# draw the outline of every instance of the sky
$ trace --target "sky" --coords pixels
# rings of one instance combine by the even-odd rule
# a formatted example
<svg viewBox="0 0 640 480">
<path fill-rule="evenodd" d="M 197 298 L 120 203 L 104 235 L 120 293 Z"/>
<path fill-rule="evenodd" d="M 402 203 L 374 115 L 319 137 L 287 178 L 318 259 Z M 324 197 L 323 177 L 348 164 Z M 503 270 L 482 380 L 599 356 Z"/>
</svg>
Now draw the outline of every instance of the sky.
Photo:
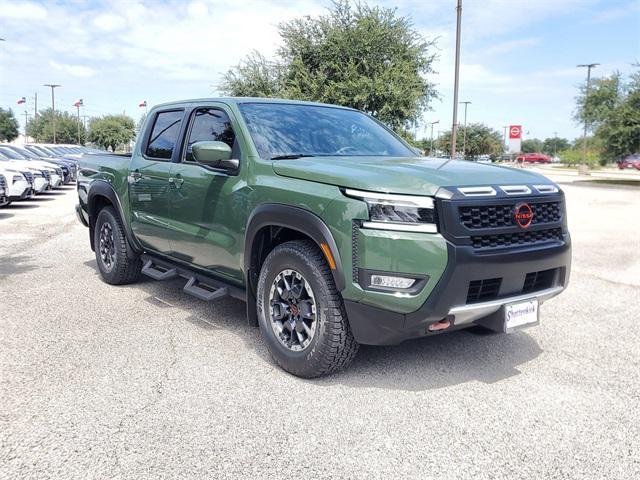
<svg viewBox="0 0 640 480">
<path fill-rule="evenodd" d="M 278 23 L 302 16 L 323 14 L 331 1 L 246 0 L 144 1 L 117 0 L 99 1 L 0 1 L 0 56 L 0 107 L 13 109 L 23 126 L 25 110 L 33 115 L 36 91 L 39 109 L 51 105 L 51 92 L 43 84 L 56 82 L 56 108 L 76 113 L 73 103 L 81 97 L 85 103 L 80 115 L 94 116 L 124 112 L 137 120 L 145 110 L 137 105 L 144 99 L 151 105 L 173 100 L 217 96 L 221 75 L 254 49 L 272 57 L 279 46 Z M 572 118 L 578 87 L 585 82 L 585 69 L 575 68 L 578 64 L 601 63 L 593 72 L 595 78 L 617 71 L 627 75 L 640 60 L 640 0 L 463 0 L 461 59 L 460 101 L 469 101 L 467 122 L 482 122 L 502 132 L 505 125 L 523 124 L 524 138 L 544 138 L 556 135 L 572 139 L 581 136 L 581 129 Z M 436 40 L 437 61 L 429 78 L 436 86 L 440 98 L 433 101 L 416 132 L 419 138 L 431 135 L 427 122 L 438 121 L 433 133 L 451 128 L 456 17 L 455 0 L 398 0 L 367 2 L 396 9 L 399 15 L 409 17 L 422 37 Z M 27 97 L 26 105 L 15 104 L 20 97 Z M 464 122 L 464 108 L 459 108 L 459 121 Z"/>
</svg>

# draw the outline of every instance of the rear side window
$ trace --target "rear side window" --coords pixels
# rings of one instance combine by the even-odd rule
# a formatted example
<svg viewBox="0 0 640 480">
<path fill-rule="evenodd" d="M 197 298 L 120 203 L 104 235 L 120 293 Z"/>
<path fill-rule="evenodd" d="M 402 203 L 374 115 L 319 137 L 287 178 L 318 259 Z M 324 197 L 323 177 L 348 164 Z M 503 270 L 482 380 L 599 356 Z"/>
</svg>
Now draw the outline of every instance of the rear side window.
<svg viewBox="0 0 640 480">
<path fill-rule="evenodd" d="M 150 157 L 164 159 L 171 159 L 175 148 L 178 137 L 183 116 L 183 111 L 170 111 L 168 112 L 161 112 L 157 114 L 148 144 L 146 150 L 146 155 Z"/>
<path fill-rule="evenodd" d="M 226 143 L 230 148 L 234 149 L 235 135 L 230 120 L 226 112 L 222 110 L 214 108 L 203 108 L 197 110 L 194 117 L 187 145 L 185 157 L 185 161 L 194 161 L 192 153 L 192 147 L 194 143 L 201 141 L 220 141 Z"/>
</svg>

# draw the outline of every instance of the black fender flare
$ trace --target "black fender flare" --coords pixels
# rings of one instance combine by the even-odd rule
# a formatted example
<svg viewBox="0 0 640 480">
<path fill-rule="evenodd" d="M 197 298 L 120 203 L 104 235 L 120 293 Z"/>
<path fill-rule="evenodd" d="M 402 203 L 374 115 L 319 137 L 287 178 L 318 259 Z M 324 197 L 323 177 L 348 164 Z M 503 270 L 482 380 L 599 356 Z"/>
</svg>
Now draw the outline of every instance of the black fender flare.
<svg viewBox="0 0 640 480">
<path fill-rule="evenodd" d="M 328 227 L 319 216 L 305 209 L 284 204 L 266 203 L 255 208 L 249 217 L 245 232 L 244 266 L 247 296 L 247 315 L 250 323 L 257 325 L 256 309 L 255 305 L 256 301 L 253 278 L 259 273 L 252 271 L 252 254 L 257 233 L 263 228 L 272 226 L 288 228 L 309 236 L 319 246 L 326 243 L 334 260 L 336 268 L 331 270 L 337 289 L 341 292 L 345 287 L 345 277 L 341 260 L 337 245 Z"/>
<path fill-rule="evenodd" d="M 127 240 L 127 247 L 131 249 L 131 252 L 137 255 L 143 252 L 143 250 L 136 241 L 124 214 L 124 211 L 116 191 L 110 183 L 104 180 L 94 180 L 90 185 L 87 197 L 87 210 L 89 221 L 90 238 L 92 250 L 94 249 L 93 240 L 93 231 L 98 213 L 95 209 L 96 201 L 97 197 L 103 197 L 107 198 L 116 210 L 124 227 L 125 233 Z"/>
</svg>

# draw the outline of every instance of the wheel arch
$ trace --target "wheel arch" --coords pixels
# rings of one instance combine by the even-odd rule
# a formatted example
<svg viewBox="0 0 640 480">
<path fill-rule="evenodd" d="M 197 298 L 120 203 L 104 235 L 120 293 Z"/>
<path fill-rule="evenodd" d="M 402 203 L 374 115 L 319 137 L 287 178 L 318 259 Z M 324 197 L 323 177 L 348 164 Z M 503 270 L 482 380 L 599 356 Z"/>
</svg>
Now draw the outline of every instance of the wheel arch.
<svg viewBox="0 0 640 480">
<path fill-rule="evenodd" d="M 268 253 L 278 244 L 283 242 L 269 242 L 274 238 L 289 239 L 309 238 L 322 250 L 331 268 L 331 272 L 338 290 L 342 291 L 345 287 L 345 277 L 337 245 L 329 229 L 322 219 L 315 214 L 303 208 L 280 204 L 262 204 L 253 211 L 248 220 L 246 230 L 244 256 L 244 267 L 247 296 L 247 314 L 249 322 L 257 326 L 256 301 L 256 287 L 261 265 Z"/>
<path fill-rule="evenodd" d="M 96 221 L 99 213 L 105 206 L 110 206 L 114 209 L 120 220 L 123 226 L 127 240 L 127 248 L 131 250 L 131 253 L 140 254 L 142 250 L 135 241 L 128 222 L 125 221 L 126 217 L 116 191 L 111 184 L 103 180 L 94 180 L 89 189 L 87 196 L 87 210 L 89 221 L 90 242 L 92 250 L 95 250 L 94 233 Z"/>
</svg>

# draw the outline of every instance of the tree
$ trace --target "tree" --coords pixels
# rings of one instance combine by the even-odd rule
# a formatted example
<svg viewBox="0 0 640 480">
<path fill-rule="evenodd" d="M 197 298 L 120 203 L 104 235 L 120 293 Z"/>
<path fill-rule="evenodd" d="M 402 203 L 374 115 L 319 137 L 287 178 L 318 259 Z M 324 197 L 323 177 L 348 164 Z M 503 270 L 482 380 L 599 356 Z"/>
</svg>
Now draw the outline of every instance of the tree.
<svg viewBox="0 0 640 480">
<path fill-rule="evenodd" d="M 466 127 L 466 141 L 465 158 L 475 158 L 481 155 L 489 155 L 495 158 L 503 153 L 504 149 L 502 135 L 499 131 L 493 129 L 488 126 L 481 123 L 472 123 Z M 440 135 L 434 142 L 434 148 L 449 154 L 451 153 L 451 131 L 447 131 Z M 460 127 L 457 134 L 460 147 L 462 148 L 462 140 L 465 134 L 465 127 Z"/>
<path fill-rule="evenodd" d="M 425 75 L 432 72 L 434 42 L 425 40 L 415 29 L 408 18 L 397 16 L 396 10 L 339 0 L 329 10 L 328 14 L 315 17 L 308 16 L 279 24 L 279 31 L 283 44 L 279 51 L 280 60 L 272 63 L 255 51 L 236 67 L 226 73 L 220 88 L 226 94 L 236 96 L 266 96 L 317 101 L 353 107 L 367 112 L 398 131 L 416 124 L 423 111 L 428 109 L 430 101 L 437 96 L 433 84 L 425 79 Z"/>
<path fill-rule="evenodd" d="M 116 150 L 119 146 L 126 145 L 135 137 L 136 131 L 136 126 L 134 120 L 128 116 L 124 115 L 106 115 L 101 117 L 91 119 L 89 129 L 89 140 L 94 143 L 106 149 Z"/>
<path fill-rule="evenodd" d="M 551 155 L 557 155 L 558 152 L 568 149 L 571 145 L 569 141 L 565 138 L 555 137 L 551 137 L 544 140 L 541 151 L 546 154 Z"/>
<path fill-rule="evenodd" d="M 611 75 L 611 76 L 599 79 L 592 79 L 589 91 L 588 104 L 585 105 L 586 97 L 586 84 L 580 87 L 580 91 L 576 100 L 577 106 L 574 117 L 576 121 L 583 125 L 586 119 L 589 128 L 596 128 L 606 121 L 611 112 L 618 104 L 621 98 L 623 85 L 622 84 L 619 71 Z"/>
<path fill-rule="evenodd" d="M 56 143 L 63 143 L 74 144 L 78 143 L 78 132 L 80 129 L 80 143 L 83 144 L 86 140 L 86 131 L 82 122 L 78 122 L 78 117 L 67 112 L 55 111 L 55 121 Z M 47 109 L 38 113 L 38 117 L 30 120 L 27 125 L 27 132 L 28 136 L 32 137 L 43 143 L 53 143 L 54 139 L 53 132 L 53 121 L 54 117 L 52 109 Z"/>
<path fill-rule="evenodd" d="M 17 138 L 19 134 L 19 130 L 18 129 L 19 125 L 16 119 L 12 110 L 7 108 L 7 110 L 0 108 L 0 141 L 6 142 L 10 142 Z"/>
<path fill-rule="evenodd" d="M 589 126 L 593 128 L 595 140 L 599 147 L 601 163 L 631 154 L 640 152 L 640 75 L 639 64 L 635 64 L 636 69 L 626 81 L 618 72 L 601 79 L 595 79 L 589 94 L 588 102 L 585 106 L 586 86 L 582 87 L 577 99 L 576 120 L 582 122 L 587 119 Z M 591 141 L 586 142 L 591 147 Z"/>
<path fill-rule="evenodd" d="M 533 139 L 529 139 L 521 141 L 521 151 L 524 153 L 542 152 L 543 148 L 543 143 L 540 139 L 534 138 Z"/>
</svg>

